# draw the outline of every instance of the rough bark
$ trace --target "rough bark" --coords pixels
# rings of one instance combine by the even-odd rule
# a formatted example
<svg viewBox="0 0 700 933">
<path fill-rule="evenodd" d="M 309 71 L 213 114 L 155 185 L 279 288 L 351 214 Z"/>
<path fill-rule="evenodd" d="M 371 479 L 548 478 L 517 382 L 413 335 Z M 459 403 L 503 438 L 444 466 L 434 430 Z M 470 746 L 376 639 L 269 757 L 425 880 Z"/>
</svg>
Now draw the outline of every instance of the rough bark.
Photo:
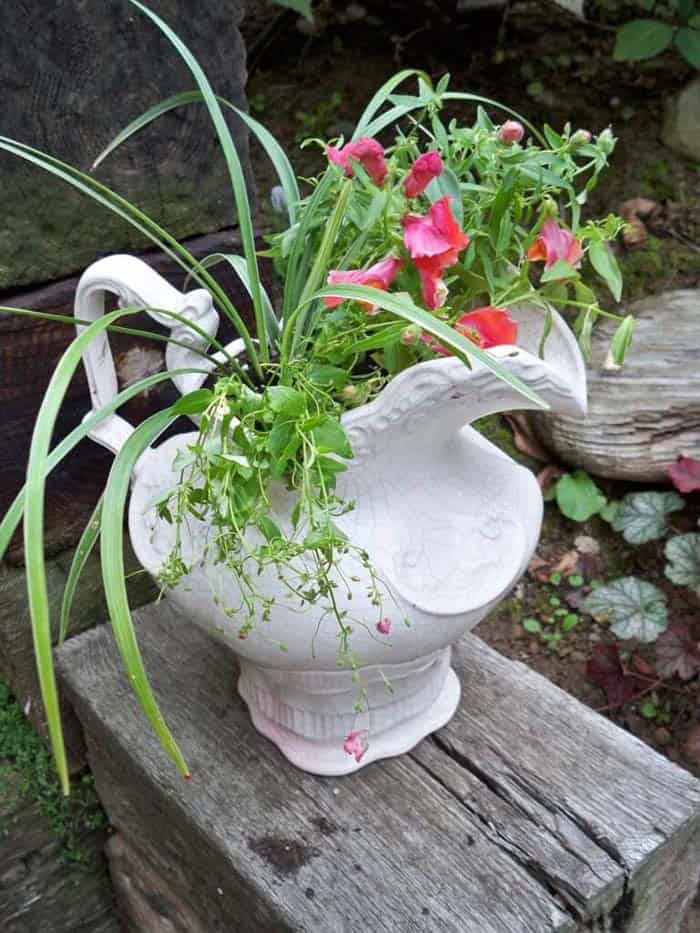
<svg viewBox="0 0 700 933">
<path fill-rule="evenodd" d="M 196 84 L 181 56 L 148 18 L 125 0 L 61 0 L 48 4 L 43 0 L 15 0 L 0 5 L 0 82 L 13 106 L 4 107 L 2 134 L 45 151 L 86 172 L 102 149 L 131 121 L 158 102 L 178 92 L 195 89 Z M 0 290 L 54 279 L 80 269 L 105 253 L 145 248 L 146 239 L 120 218 L 51 175 L 9 153 L 0 154 L 0 186 L 3 192 L 3 225 L 0 234 Z M 217 230 L 235 221 L 228 175 L 212 126 L 202 105 L 194 104 L 167 115 L 132 138 L 96 171 L 96 178 L 132 201 L 179 238 Z M 243 14 L 243 0 L 200 0 L 195 13 L 189 0 L 154 0 L 149 5 L 183 38 L 208 74 L 218 93 L 239 107 L 245 107 L 246 53 L 237 27 Z M 241 121 L 227 115 L 243 164 L 250 178 L 247 136 Z"/>
</svg>

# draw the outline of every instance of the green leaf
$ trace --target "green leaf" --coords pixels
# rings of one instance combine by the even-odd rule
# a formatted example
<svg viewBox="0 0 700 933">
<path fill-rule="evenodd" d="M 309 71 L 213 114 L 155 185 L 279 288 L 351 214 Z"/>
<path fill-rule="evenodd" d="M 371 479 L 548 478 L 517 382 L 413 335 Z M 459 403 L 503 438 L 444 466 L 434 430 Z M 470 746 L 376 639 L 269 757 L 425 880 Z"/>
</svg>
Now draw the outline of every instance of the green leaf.
<svg viewBox="0 0 700 933">
<path fill-rule="evenodd" d="M 541 279 L 541 283 L 553 282 L 578 277 L 578 272 L 571 264 L 564 260 L 559 259 L 548 269 L 543 272 Z"/>
<path fill-rule="evenodd" d="M 269 352 L 265 313 L 262 298 L 251 213 L 245 178 L 237 151 L 217 97 L 200 65 L 182 40 L 157 14 L 137 0 L 128 1 L 147 16 L 168 39 L 187 65 L 202 94 L 224 155 L 232 186 L 243 250 L 245 255 L 253 303 L 260 356 L 263 363 L 269 362 Z M 257 358 L 254 353 L 252 362 Z"/>
<path fill-rule="evenodd" d="M 270 406 L 273 411 L 290 419 L 294 419 L 302 415 L 306 408 L 306 398 L 303 393 L 293 388 L 286 386 L 278 385 L 269 387 L 266 391 Z"/>
<path fill-rule="evenodd" d="M 573 629 L 579 622 L 579 616 L 574 613 L 567 613 L 562 622 L 562 630 L 567 632 Z"/>
<path fill-rule="evenodd" d="M 213 391 L 207 389 L 198 389 L 184 395 L 173 404 L 173 411 L 178 415 L 193 415 L 203 413 L 211 403 L 214 397 Z"/>
<path fill-rule="evenodd" d="M 611 524 L 617 513 L 620 503 L 616 500 L 609 500 L 599 513 L 600 517 L 605 521 Z"/>
<path fill-rule="evenodd" d="M 646 699 L 639 705 L 640 713 L 647 719 L 654 719 L 658 712 L 658 706 L 652 699 Z"/>
<path fill-rule="evenodd" d="M 618 61 L 639 61 L 654 57 L 666 49 L 672 43 L 674 32 L 673 27 L 661 21 L 648 19 L 632 20 L 620 28 L 617 33 L 613 57 Z"/>
<path fill-rule="evenodd" d="M 343 388 L 349 380 L 350 376 L 347 370 L 333 365 L 320 363 L 312 363 L 309 367 L 306 374 L 310 382 L 315 385 L 320 386 L 331 387 L 337 390 Z"/>
<path fill-rule="evenodd" d="M 677 32 L 674 40 L 676 46 L 688 63 L 696 69 L 700 69 L 700 31 L 696 28 L 681 27 Z"/>
<path fill-rule="evenodd" d="M 312 429 L 311 434 L 319 454 L 333 453 L 345 458 L 351 458 L 353 454 L 347 437 L 339 421 L 331 416 L 325 416 L 321 423 Z"/>
<path fill-rule="evenodd" d="M 541 632 L 542 628 L 541 624 L 538 619 L 530 618 L 526 618 L 522 623 L 524 630 L 532 634 L 536 634 Z"/>
<path fill-rule="evenodd" d="M 685 502 L 677 492 L 660 492 L 646 491 L 626 494 L 619 504 L 612 522 L 613 529 L 622 532 L 625 540 L 632 544 L 637 545 L 663 537 L 669 529 L 668 516 L 684 507 Z"/>
<path fill-rule="evenodd" d="M 616 330 L 610 345 L 610 352 L 612 356 L 614 364 L 621 367 L 624 363 L 625 357 L 631 343 L 635 324 L 635 320 L 633 316 L 627 315 Z"/>
<path fill-rule="evenodd" d="M 668 626 L 668 615 L 665 594 L 657 587 L 636 577 L 622 577 L 596 589 L 584 601 L 582 608 L 599 621 L 610 621 L 612 632 L 622 639 L 635 638 L 643 642 L 653 642 Z"/>
<path fill-rule="evenodd" d="M 295 223 L 300 196 L 295 173 L 282 147 L 267 129 L 245 111 L 241 110 L 224 98 L 217 97 L 220 103 L 235 113 L 248 126 L 264 149 L 273 165 L 286 196 L 286 205 L 291 226 Z M 120 132 L 97 157 L 90 168 L 93 172 L 104 159 L 133 135 L 162 115 L 173 109 L 192 103 L 202 103 L 205 99 L 200 91 L 189 91 L 174 95 L 160 102 L 139 116 Z"/>
<path fill-rule="evenodd" d="M 556 500 L 560 510 L 566 517 L 578 522 L 586 521 L 603 508 L 607 500 L 590 476 L 585 471 L 579 470 L 571 474 L 566 474 L 556 482 Z"/>
<path fill-rule="evenodd" d="M 453 171 L 447 167 L 444 167 L 440 175 L 432 179 L 424 191 L 432 204 L 446 195 L 450 196 L 450 204 L 454 217 L 461 226 L 463 222 L 464 215 L 461 191 L 459 181 Z"/>
<path fill-rule="evenodd" d="M 103 498 L 101 495 L 97 504 L 82 534 L 73 556 L 63 595 L 60 616 L 58 643 L 60 646 L 64 641 L 69 627 L 72 604 L 80 577 L 93 550 L 99 536 L 101 525 L 101 513 Z"/>
<path fill-rule="evenodd" d="M 181 369 L 183 370 L 163 371 L 138 381 L 126 388 L 96 412 L 89 414 L 82 423 L 75 428 L 55 447 L 46 460 L 45 477 L 98 425 L 134 396 L 167 379 L 171 379 L 175 376 L 193 373 L 201 373 L 205 371 L 194 369 Z M 23 487 L 13 501 L 0 523 L 0 561 L 3 557 L 10 541 L 22 518 L 26 496 L 26 487 Z"/>
<path fill-rule="evenodd" d="M 272 543 L 276 540 L 279 540 L 283 537 L 281 531 L 274 521 L 267 516 L 263 515 L 257 521 L 258 527 L 264 536 L 268 543 Z"/>
<path fill-rule="evenodd" d="M 111 469 L 105 489 L 102 515 L 101 558 L 104 590 L 116 643 L 122 658 L 129 682 L 161 743 L 184 776 L 189 776 L 189 771 L 179 748 L 165 722 L 151 689 L 137 642 L 131 617 L 126 588 L 123 552 L 124 512 L 134 465 L 145 449 L 174 421 L 176 416 L 172 409 L 166 409 L 145 420 L 128 438 L 117 455 Z"/>
<path fill-rule="evenodd" d="M 334 296 L 368 302 L 394 314 L 420 327 L 439 339 L 440 343 L 451 348 L 463 359 L 472 356 L 479 361 L 518 392 L 541 408 L 548 409 L 548 404 L 519 378 L 511 373 L 491 354 L 481 349 L 448 325 L 431 314 L 413 304 L 409 297 L 361 285 L 336 285 L 319 290 L 312 298 L 330 297 Z"/>
<path fill-rule="evenodd" d="M 599 241 L 595 241 L 590 244 L 589 257 L 595 270 L 605 283 L 616 301 L 620 301 L 622 290 L 622 276 L 617 261 L 611 251 L 605 243 Z"/>
<path fill-rule="evenodd" d="M 666 543 L 665 552 L 668 562 L 665 568 L 665 576 L 675 584 L 692 587 L 700 596 L 700 533 L 690 533 L 673 537 Z"/>
<path fill-rule="evenodd" d="M 373 136 L 395 119 L 399 119 L 412 109 L 417 109 L 413 105 L 409 108 L 396 107 L 379 117 L 375 117 L 381 108 L 389 99 L 395 88 L 411 77 L 423 78 L 428 88 L 431 84 L 429 76 L 423 71 L 412 69 L 405 69 L 393 76 L 384 83 L 372 97 L 362 114 L 356 126 L 352 139 L 356 140 L 363 136 Z M 416 106 L 423 106 L 426 101 Z"/>
<path fill-rule="evenodd" d="M 271 0 L 272 3 L 279 6 L 290 9 L 307 19 L 308 21 L 313 22 L 313 16 L 311 6 L 311 0 Z"/>
</svg>

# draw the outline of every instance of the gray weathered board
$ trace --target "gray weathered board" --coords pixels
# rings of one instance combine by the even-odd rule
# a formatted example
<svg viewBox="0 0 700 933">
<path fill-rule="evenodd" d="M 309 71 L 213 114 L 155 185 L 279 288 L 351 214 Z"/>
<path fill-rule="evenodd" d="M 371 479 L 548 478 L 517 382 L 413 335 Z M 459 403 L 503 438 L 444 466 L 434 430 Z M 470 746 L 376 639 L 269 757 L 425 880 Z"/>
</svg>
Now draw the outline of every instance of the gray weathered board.
<svg viewBox="0 0 700 933">
<path fill-rule="evenodd" d="M 5 762 L 0 767 L 0 928 L 3 933 L 120 933 L 120 926 L 116 917 L 111 886 L 103 852 L 106 834 L 104 829 L 85 829 L 73 843 L 79 847 L 84 861 L 80 863 L 67 861 L 49 817 L 38 805 L 24 796 L 18 776 L 9 771 Z"/>
<path fill-rule="evenodd" d="M 158 699 L 192 769 L 192 781 L 183 781 L 148 730 L 122 673 L 110 631 L 103 626 L 69 641 L 58 654 L 62 680 L 82 724 L 98 791 L 114 827 L 163 883 L 154 896 L 173 929 L 225 933 L 432 931 L 471 933 L 567 933 L 583 930 L 620 933 L 676 933 L 700 873 L 700 782 L 524 666 L 503 658 L 472 635 L 457 646 L 455 664 L 463 685 L 463 699 L 453 722 L 405 756 L 373 764 L 349 778 L 320 778 L 295 770 L 252 726 L 235 689 L 235 664 L 231 655 L 163 604 L 138 612 L 140 642 Z M 198 919 L 184 924 L 183 913 Z"/>
<path fill-rule="evenodd" d="M 151 21 L 126 0 L 59 0 L 15 0 L 0 3 L 0 84 L 4 92 L 0 133 L 45 151 L 86 172 L 102 149 L 130 122 L 163 99 L 196 86 L 183 59 Z M 80 269 L 104 253 L 145 247 L 146 241 L 128 223 L 58 179 L 4 151 L 0 155 L 0 181 L 3 215 L 0 227 L 0 292 L 21 284 L 48 281 Z M 235 219 L 227 170 L 205 108 L 194 104 L 164 116 L 130 140 L 97 169 L 95 177 L 141 207 L 179 239 L 232 225 Z M 238 28 L 243 12 L 243 0 L 198 0 L 150 0 L 148 4 L 179 33 L 206 70 L 216 91 L 239 107 L 245 107 L 246 54 Z M 238 119 L 227 114 L 242 161 L 249 173 L 247 133 Z"/>
</svg>

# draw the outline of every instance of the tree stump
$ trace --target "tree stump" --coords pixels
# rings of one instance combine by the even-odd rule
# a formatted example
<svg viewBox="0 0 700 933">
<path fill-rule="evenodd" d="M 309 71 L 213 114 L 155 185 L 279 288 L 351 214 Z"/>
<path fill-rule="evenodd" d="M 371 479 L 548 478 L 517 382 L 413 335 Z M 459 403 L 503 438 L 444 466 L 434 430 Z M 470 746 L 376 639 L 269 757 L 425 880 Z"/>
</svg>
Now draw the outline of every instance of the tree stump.
<svg viewBox="0 0 700 933">
<path fill-rule="evenodd" d="M 14 0 L 0 5 L 0 83 L 13 103 L 3 109 L 2 134 L 42 150 L 86 172 L 102 149 L 129 123 L 152 106 L 178 92 L 196 89 L 196 84 L 182 58 L 154 23 L 126 0 L 102 0 L 98 4 L 77 0 L 61 0 L 48 4 L 39 0 Z M 193 104 L 166 115 L 131 139 L 96 171 L 95 177 L 134 203 L 180 239 L 233 225 L 235 217 L 229 177 L 212 125 L 203 105 Z M 151 244 L 122 219 L 53 176 L 3 151 L 0 155 L 0 184 L 3 194 L 3 224 L 0 233 L 0 291 L 59 278 L 81 269 L 106 253 L 141 249 Z M 206 71 L 216 92 L 240 108 L 245 108 L 246 52 L 237 27 L 243 15 L 243 0 L 199 0 L 194 11 L 187 0 L 158 0 L 149 4 L 184 40 Z M 250 178 L 247 135 L 240 120 L 226 114 L 243 164 Z"/>
<path fill-rule="evenodd" d="M 700 347 L 700 292 L 688 289 L 671 292 L 633 303 L 628 310 L 637 320 L 633 341 L 623 368 L 617 372 L 604 368 L 608 344 L 615 327 L 615 321 L 602 320 L 594 328 L 592 343 L 592 361 L 587 367 L 589 411 L 585 419 L 546 414 L 531 416 L 537 435 L 563 462 L 606 478 L 644 482 L 667 481 L 667 469 L 681 453 L 700 457 L 700 371 L 696 365 Z"/>
<path fill-rule="evenodd" d="M 283 759 L 276 747 L 256 733 L 235 690 L 235 659 L 164 603 L 138 612 L 138 635 L 157 698 L 192 770 L 192 781 L 183 781 L 148 729 L 123 674 L 111 633 L 104 626 L 70 640 L 59 652 L 59 674 L 83 726 L 98 793 L 121 838 L 119 876 L 139 873 L 139 899 L 158 906 L 162 922 L 152 930 L 263 933 L 338 931 L 477 933 L 570 933 L 613 930 L 617 933 L 677 933 L 700 874 L 700 782 L 521 664 L 507 660 L 471 635 L 457 646 L 455 666 L 464 689 L 460 708 L 449 725 L 404 756 L 375 763 L 345 778 L 321 778 L 298 771 Z M 120 900 L 128 919 L 129 902 Z"/>
</svg>

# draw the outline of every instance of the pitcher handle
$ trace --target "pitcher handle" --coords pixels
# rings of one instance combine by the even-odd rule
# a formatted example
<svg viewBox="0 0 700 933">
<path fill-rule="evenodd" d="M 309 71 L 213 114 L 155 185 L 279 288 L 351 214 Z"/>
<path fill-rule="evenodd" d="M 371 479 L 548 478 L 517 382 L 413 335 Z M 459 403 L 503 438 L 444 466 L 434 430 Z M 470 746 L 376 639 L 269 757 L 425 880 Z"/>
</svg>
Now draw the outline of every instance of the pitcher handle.
<svg viewBox="0 0 700 933">
<path fill-rule="evenodd" d="M 75 317 L 92 323 L 104 313 L 106 294 L 117 295 L 121 306 L 143 306 L 154 320 L 170 330 L 170 336 L 189 346 L 167 343 L 165 357 L 167 369 L 202 368 L 201 352 L 206 351 L 211 341 L 182 323 L 154 309 L 170 310 L 193 322 L 211 338 L 216 334 L 220 318 L 213 306 L 211 295 L 204 288 L 182 293 L 172 286 L 145 262 L 129 255 L 113 255 L 96 261 L 82 275 L 77 287 L 74 305 Z M 93 409 L 85 417 L 98 410 L 118 394 L 117 376 L 107 333 L 102 331 L 91 343 L 83 355 Z M 115 413 L 104 420 L 89 433 L 90 438 L 116 454 L 134 430 L 127 420 Z M 173 381 L 179 391 L 184 394 L 198 388 L 207 377 L 202 372 L 173 377 Z M 78 334 L 88 326 L 77 324 Z"/>
</svg>

